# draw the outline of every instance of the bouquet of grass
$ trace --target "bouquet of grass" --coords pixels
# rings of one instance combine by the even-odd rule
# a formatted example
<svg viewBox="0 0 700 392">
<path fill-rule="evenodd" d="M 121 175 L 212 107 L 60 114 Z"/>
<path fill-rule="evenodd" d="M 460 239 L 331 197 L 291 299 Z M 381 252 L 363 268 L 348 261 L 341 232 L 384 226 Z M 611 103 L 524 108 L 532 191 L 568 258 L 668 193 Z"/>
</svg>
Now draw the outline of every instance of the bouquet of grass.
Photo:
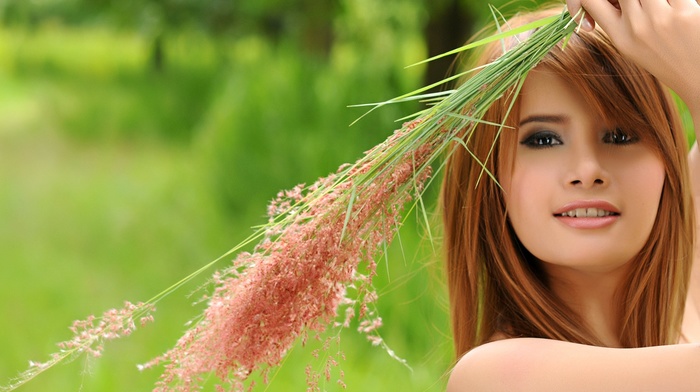
<svg viewBox="0 0 700 392">
<path fill-rule="evenodd" d="M 12 391 L 54 365 L 84 354 L 99 357 L 105 341 L 128 335 L 153 319 L 152 313 L 159 300 L 220 261 L 235 255 L 233 263 L 215 272 L 212 278 L 213 288 L 205 298 L 208 306 L 172 349 L 141 367 L 163 366 L 164 370 L 155 390 L 198 391 L 205 376 L 213 373 L 221 379 L 220 389 L 242 390 L 250 374 L 255 371 L 265 372 L 279 365 L 289 349 L 299 339 L 318 338 L 325 329 L 349 327 L 353 318 L 373 345 L 383 345 L 389 354 L 394 356 L 376 331 L 382 321 L 371 308 L 376 296 L 372 284 L 377 259 L 383 255 L 401 225 L 405 207 L 425 210 L 420 196 L 431 180 L 433 164 L 456 148 L 468 148 L 459 135 L 468 135 L 494 101 L 505 95 L 515 97 L 527 74 L 554 45 L 567 38 L 574 29 L 570 14 L 565 13 L 491 36 L 442 55 L 447 56 L 537 28 L 531 37 L 481 69 L 469 70 L 400 97 L 371 105 L 374 109 L 392 103 L 421 99 L 429 103 L 426 109 L 404 119 L 408 121 L 385 141 L 368 151 L 356 163 L 341 166 L 337 172 L 308 186 L 302 184 L 277 196 L 268 207 L 268 222 L 254 230 L 252 235 L 225 254 L 144 303 L 131 304 L 73 323 L 73 339 L 58 344 L 59 350 L 45 362 L 30 362 L 30 367 L 0 391 Z M 471 76 L 457 89 L 431 94 L 425 93 L 436 85 Z M 306 374 L 310 390 L 318 390 L 319 375 L 309 367 Z M 249 244 L 257 244 L 251 253 L 240 251 Z M 329 367 L 336 359 L 329 355 Z"/>
</svg>

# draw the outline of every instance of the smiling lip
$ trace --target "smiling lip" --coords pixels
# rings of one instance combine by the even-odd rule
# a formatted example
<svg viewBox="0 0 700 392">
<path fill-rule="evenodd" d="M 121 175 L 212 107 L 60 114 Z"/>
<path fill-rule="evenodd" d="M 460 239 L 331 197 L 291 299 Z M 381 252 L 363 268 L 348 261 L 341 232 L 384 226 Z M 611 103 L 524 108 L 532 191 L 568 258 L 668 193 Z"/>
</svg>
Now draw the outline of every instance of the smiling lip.
<svg viewBox="0 0 700 392">
<path fill-rule="evenodd" d="M 553 215 L 558 221 L 570 227 L 578 229 L 596 229 L 606 227 L 612 224 L 618 220 L 620 216 L 620 210 L 608 202 L 600 200 L 591 200 L 589 201 L 578 201 L 567 204 L 557 209 Z M 582 211 L 591 212 L 589 209 L 599 212 L 596 216 L 580 216 Z M 578 217 L 575 216 L 578 209 Z M 574 216 L 570 216 L 572 211 Z"/>
</svg>

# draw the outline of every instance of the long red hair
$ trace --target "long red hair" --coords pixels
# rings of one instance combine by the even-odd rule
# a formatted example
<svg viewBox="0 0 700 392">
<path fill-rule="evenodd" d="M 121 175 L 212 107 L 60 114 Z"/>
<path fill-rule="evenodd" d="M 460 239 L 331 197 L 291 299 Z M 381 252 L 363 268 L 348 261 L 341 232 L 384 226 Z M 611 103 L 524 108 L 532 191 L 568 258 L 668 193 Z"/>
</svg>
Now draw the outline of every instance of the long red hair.
<svg viewBox="0 0 700 392">
<path fill-rule="evenodd" d="M 496 182 L 483 175 L 481 165 L 472 156 L 476 156 L 496 178 L 507 155 L 512 153 L 516 142 L 514 131 L 505 129 L 497 141 L 498 127 L 480 124 L 468 135 L 462 135 L 470 151 L 456 144 L 447 161 L 441 196 L 448 283 L 455 351 L 458 357 L 473 348 L 490 340 L 498 333 L 513 337 L 539 337 L 602 346 L 601 341 L 587 328 L 585 323 L 552 292 L 538 263 L 521 244 L 509 223 L 502 190 Z M 633 262 L 634 267 L 617 292 L 620 343 L 627 348 L 677 343 L 679 336 L 692 259 L 694 236 L 694 220 L 686 155 L 687 144 L 675 105 L 665 88 L 651 75 L 623 58 L 601 30 L 573 35 L 563 51 L 560 44 L 550 52 L 540 65 L 556 73 L 581 92 L 601 116 L 636 132 L 643 142 L 655 148 L 665 165 L 666 175 L 656 221 L 649 238 Z M 487 121 L 517 127 L 518 101 L 508 118 L 504 118 L 513 97 L 506 94 L 490 108 L 485 117 Z M 552 14 L 552 9 L 513 17 L 507 25 L 512 28 Z M 502 49 L 500 41 L 486 50 L 473 66 L 492 61 Z M 516 45 L 516 38 L 505 45 Z"/>
</svg>

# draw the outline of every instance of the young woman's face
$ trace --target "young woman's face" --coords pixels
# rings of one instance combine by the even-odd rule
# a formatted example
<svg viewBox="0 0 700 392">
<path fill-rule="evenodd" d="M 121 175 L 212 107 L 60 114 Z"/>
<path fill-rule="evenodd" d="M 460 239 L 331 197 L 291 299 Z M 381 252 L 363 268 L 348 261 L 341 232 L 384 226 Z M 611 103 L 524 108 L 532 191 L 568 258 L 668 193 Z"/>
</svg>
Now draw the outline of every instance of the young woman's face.
<svg viewBox="0 0 700 392">
<path fill-rule="evenodd" d="M 517 141 L 511 169 L 502 173 L 500 181 L 504 189 L 508 216 L 517 235 L 523 244 L 533 255 L 544 263 L 545 271 L 554 266 L 568 267 L 591 272 L 606 272 L 623 266 L 638 253 L 648 238 L 656 217 L 665 176 L 664 166 L 659 156 L 632 134 L 611 124 L 606 124 L 579 93 L 558 76 L 545 70 L 537 70 L 530 73 L 523 87 Z"/>
</svg>

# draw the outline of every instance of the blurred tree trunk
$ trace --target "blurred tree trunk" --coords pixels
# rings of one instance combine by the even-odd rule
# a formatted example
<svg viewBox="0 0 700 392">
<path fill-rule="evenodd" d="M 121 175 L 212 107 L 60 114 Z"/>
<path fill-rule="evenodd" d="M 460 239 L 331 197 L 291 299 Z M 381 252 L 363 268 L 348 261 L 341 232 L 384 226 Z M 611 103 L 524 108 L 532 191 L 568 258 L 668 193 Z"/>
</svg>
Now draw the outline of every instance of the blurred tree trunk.
<svg viewBox="0 0 700 392">
<path fill-rule="evenodd" d="M 163 34 L 159 33 L 154 39 L 151 51 L 151 64 L 154 71 L 158 72 L 162 72 L 164 68 L 165 64 L 165 56 L 163 38 Z"/>
<path fill-rule="evenodd" d="M 340 8 L 338 0 L 326 0 L 322 1 L 314 0 L 304 0 L 302 4 L 302 14 L 300 18 L 303 22 L 301 26 L 300 38 L 303 49 L 308 53 L 324 59 L 328 59 L 334 40 L 334 29 L 333 23 Z"/>
<path fill-rule="evenodd" d="M 430 57 L 449 51 L 463 45 L 473 32 L 475 17 L 469 8 L 465 5 L 463 0 L 440 0 L 426 3 L 429 14 L 429 20 L 426 27 L 425 35 L 427 39 L 428 53 Z M 426 85 L 438 82 L 454 72 L 451 68 L 454 61 L 454 55 L 429 62 L 425 78 Z M 443 90 L 447 87 L 437 87 L 433 91 Z"/>
</svg>

